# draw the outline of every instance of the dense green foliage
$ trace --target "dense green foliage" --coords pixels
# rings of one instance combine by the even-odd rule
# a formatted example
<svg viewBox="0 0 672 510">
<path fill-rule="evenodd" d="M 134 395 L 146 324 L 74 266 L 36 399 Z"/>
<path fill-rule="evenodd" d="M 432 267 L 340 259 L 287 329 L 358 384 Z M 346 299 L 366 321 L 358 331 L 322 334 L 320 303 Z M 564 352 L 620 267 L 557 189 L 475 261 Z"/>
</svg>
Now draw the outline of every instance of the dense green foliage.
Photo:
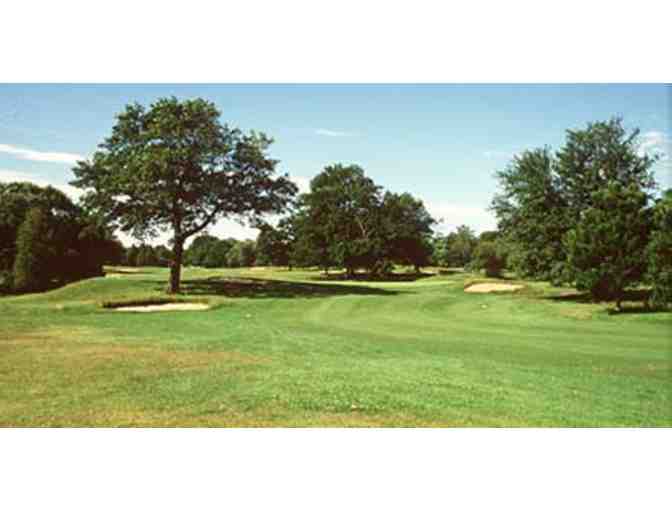
<svg viewBox="0 0 672 510">
<path fill-rule="evenodd" d="M 107 263 L 120 263 L 124 247 L 111 234 L 110 229 L 101 224 L 98 219 L 88 215 L 59 190 L 48 186 L 44 188 L 25 182 L 0 184 L 0 289 L 6 291 L 14 290 L 21 292 L 44 289 L 71 281 L 102 274 L 102 264 Z"/>
<path fill-rule="evenodd" d="M 354 165 L 346 166 L 337 164 L 327 167 L 311 181 L 310 192 L 301 195 L 297 210 L 291 220 L 292 226 L 285 235 L 285 239 L 293 239 L 290 257 L 296 265 L 304 266 L 335 267 L 345 269 L 347 277 L 352 278 L 357 269 L 365 269 L 372 275 L 388 273 L 393 263 L 414 265 L 416 269 L 429 264 L 431 255 L 431 227 L 435 222 L 425 208 L 423 203 L 409 194 L 383 193 L 382 188 L 366 175 L 361 167 Z"/>
<path fill-rule="evenodd" d="M 219 267 L 227 267 L 228 264 L 227 259 L 228 253 L 237 241 L 234 239 L 221 239 L 212 235 L 206 234 L 195 238 L 185 253 L 185 264 L 190 265 L 212 268 Z"/>
<path fill-rule="evenodd" d="M 45 211 L 38 206 L 28 211 L 17 233 L 16 246 L 17 252 L 14 263 L 12 283 L 15 289 L 20 292 L 26 292 L 42 290 L 50 282 L 50 271 L 49 264 L 53 258 L 53 252 L 49 245 L 49 226 Z"/>
<path fill-rule="evenodd" d="M 591 123 L 583 130 L 568 130 L 565 144 L 554 156 L 548 148 L 526 151 L 512 161 L 506 169 L 497 173 L 501 191 L 493 198 L 492 207 L 498 218 L 498 227 L 509 252 L 507 260 L 520 276 L 562 282 L 575 282 L 579 289 L 590 290 L 594 299 L 615 298 L 626 288 L 641 284 L 645 270 L 641 261 L 651 227 L 649 208 L 656 184 L 650 171 L 657 158 L 644 153 L 640 150 L 638 129 L 628 133 L 619 118 L 604 122 Z M 609 213 L 610 207 L 623 207 L 622 212 L 616 209 Z"/>
<path fill-rule="evenodd" d="M 245 267 L 250 267 L 254 265 L 256 259 L 255 242 L 250 240 L 246 240 L 244 241 L 236 242 L 230 249 L 227 254 L 227 266 L 232 268 Z"/>
<path fill-rule="evenodd" d="M 652 287 L 651 304 L 656 307 L 663 308 L 672 306 L 672 189 L 668 189 L 663 196 L 656 204 L 653 210 L 653 229 L 647 249 L 648 272 L 646 280 Z"/>
<path fill-rule="evenodd" d="M 233 215 L 255 216 L 283 211 L 288 201 L 296 192 L 296 186 L 285 176 L 274 176 L 277 162 L 266 154 L 272 140 L 262 133 L 245 134 L 220 123 L 220 113 L 213 103 L 200 99 L 180 101 L 171 98 L 158 100 L 147 109 L 138 104 L 130 105 L 118 116 L 111 135 L 102 142 L 90 161 L 80 162 L 73 170 L 77 178 L 72 184 L 89 191 L 84 200 L 88 207 L 102 215 L 122 229 L 142 238 L 167 230 L 172 231 L 173 260 L 171 266 L 170 292 L 178 292 L 185 241 L 204 230 L 218 218 Z"/>
<path fill-rule="evenodd" d="M 588 290 L 595 300 L 615 300 L 619 309 L 624 289 L 639 286 L 646 270 L 646 261 L 645 252 L 648 241 L 650 225 L 649 211 L 647 209 L 647 196 L 633 185 L 625 187 L 614 181 L 604 189 L 593 193 L 590 201 L 592 205 L 585 210 L 573 229 L 565 236 L 568 261 L 567 266 L 578 290 Z"/>
<path fill-rule="evenodd" d="M 268 224 L 259 225 L 259 231 L 255 246 L 256 256 L 256 264 L 260 266 L 290 266 L 291 240 L 287 220 L 276 228 Z"/>
<path fill-rule="evenodd" d="M 545 148 L 524 152 L 513 160 L 506 169 L 497 173 L 501 191 L 493 200 L 492 207 L 498 219 L 498 227 L 511 247 L 510 262 L 513 269 L 522 277 L 529 277 L 548 280 L 556 276 L 566 258 L 562 241 L 568 227 L 566 202 L 560 191 L 556 171 L 557 165 L 549 149 Z"/>
<path fill-rule="evenodd" d="M 431 276 L 408 282 L 321 281 L 318 271 L 186 269 L 183 300 L 206 300 L 215 308 L 204 312 L 125 313 L 101 308 L 99 302 L 162 299 L 167 269 L 144 268 L 139 275 L 123 272 L 113 277 L 86 280 L 45 294 L 0 299 L 0 426 L 307 426 L 324 427 L 355 426 L 606 427 L 672 427 L 671 313 L 608 314 L 608 306 L 569 299 L 570 288 L 525 282 L 526 290 L 512 294 L 468 294 L 462 290 L 470 275 Z"/>
<path fill-rule="evenodd" d="M 472 261 L 474 253 L 478 240 L 473 230 L 469 227 L 465 225 L 461 225 L 454 231 L 444 236 L 440 236 L 435 240 L 433 254 L 433 260 L 435 264 L 448 267 L 464 267 L 469 265 Z"/>
<path fill-rule="evenodd" d="M 474 251 L 471 267 L 478 270 L 483 269 L 487 277 L 500 277 L 506 265 L 505 257 L 502 254 L 497 241 L 481 240 L 477 245 Z"/>
</svg>

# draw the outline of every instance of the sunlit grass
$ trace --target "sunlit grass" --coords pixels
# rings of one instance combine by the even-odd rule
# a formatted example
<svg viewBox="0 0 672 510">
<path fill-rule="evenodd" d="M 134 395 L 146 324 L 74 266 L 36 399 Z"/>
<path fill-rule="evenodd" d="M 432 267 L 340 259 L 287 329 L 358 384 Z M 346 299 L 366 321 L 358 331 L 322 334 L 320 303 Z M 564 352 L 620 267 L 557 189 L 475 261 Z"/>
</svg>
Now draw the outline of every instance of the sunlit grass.
<svg viewBox="0 0 672 510">
<path fill-rule="evenodd" d="M 553 288 L 541 282 L 522 282 L 526 288 L 511 294 L 468 294 L 463 291 L 466 280 L 478 277 L 453 271 L 409 281 L 343 281 L 325 278 L 320 272 L 279 269 L 210 270 L 190 267 L 184 272 L 185 292 L 179 300 L 207 302 L 212 310 L 133 314 L 103 309 L 102 303 L 164 299 L 168 270 L 115 268 L 106 277 L 88 280 L 43 294 L 0 298 L 0 426 L 672 426 L 672 313 L 608 314 L 613 305 L 582 302 L 571 289 Z"/>
</svg>

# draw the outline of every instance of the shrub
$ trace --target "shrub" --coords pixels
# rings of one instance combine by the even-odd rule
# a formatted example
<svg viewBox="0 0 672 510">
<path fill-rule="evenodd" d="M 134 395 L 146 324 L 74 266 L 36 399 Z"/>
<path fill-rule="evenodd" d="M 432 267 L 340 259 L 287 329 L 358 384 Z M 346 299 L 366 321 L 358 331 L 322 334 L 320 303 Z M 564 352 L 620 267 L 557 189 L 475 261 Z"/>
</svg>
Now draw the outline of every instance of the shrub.
<svg viewBox="0 0 672 510">
<path fill-rule="evenodd" d="M 476 247 L 474 254 L 474 262 L 472 266 L 476 269 L 484 269 L 487 277 L 500 277 L 502 272 L 505 267 L 505 259 L 498 251 L 498 246 L 496 242 L 492 241 L 481 241 Z"/>
</svg>

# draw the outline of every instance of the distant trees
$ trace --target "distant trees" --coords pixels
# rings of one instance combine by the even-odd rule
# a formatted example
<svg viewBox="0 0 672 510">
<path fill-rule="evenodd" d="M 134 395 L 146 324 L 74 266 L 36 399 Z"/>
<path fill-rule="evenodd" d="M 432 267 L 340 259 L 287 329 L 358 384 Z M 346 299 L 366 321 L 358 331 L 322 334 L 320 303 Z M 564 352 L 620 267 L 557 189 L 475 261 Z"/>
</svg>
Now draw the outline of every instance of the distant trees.
<svg viewBox="0 0 672 510">
<path fill-rule="evenodd" d="M 203 231 L 217 219 L 231 215 L 257 216 L 267 213 L 281 213 L 298 188 L 285 176 L 274 176 L 277 161 L 268 157 L 267 150 L 273 141 L 264 134 L 252 132 L 247 134 L 220 123 L 220 113 L 213 103 L 200 99 L 179 101 L 175 98 L 159 99 L 147 109 L 138 104 L 129 105 L 118 117 L 110 136 L 106 138 L 90 161 L 80 162 L 73 170 L 76 177 L 73 185 L 89 191 L 84 199 L 87 206 L 120 228 L 140 238 L 168 229 L 172 232 L 172 259 L 169 292 L 179 292 L 185 241 Z"/>
<path fill-rule="evenodd" d="M 20 182 L 0 184 L 0 287 L 20 292 L 41 290 L 67 282 L 102 274 L 102 264 L 119 260 L 121 256 L 121 244 L 112 236 L 111 231 L 96 218 L 89 215 L 60 191 L 48 186 L 43 188 L 30 183 Z"/>
<path fill-rule="evenodd" d="M 500 277 L 502 272 L 506 266 L 506 260 L 501 249 L 496 241 L 486 240 L 480 240 L 474 251 L 473 259 L 470 265 L 471 269 L 481 270 L 485 271 L 486 276 L 491 277 Z"/>
<path fill-rule="evenodd" d="M 465 225 L 461 225 L 454 231 L 445 236 L 440 237 L 435 241 L 434 254 L 434 259 L 435 263 L 447 267 L 466 267 L 472 260 L 474 251 L 476 247 L 478 240 L 473 230 L 469 227 Z"/>
<path fill-rule="evenodd" d="M 357 269 L 364 269 L 375 275 L 387 272 L 393 263 L 412 264 L 418 269 L 429 262 L 431 252 L 430 237 L 433 220 L 420 201 L 407 194 L 383 193 L 381 188 L 356 165 L 329 165 L 311 181 L 309 192 L 301 195 L 297 209 L 290 221 L 293 240 L 289 258 L 299 266 L 316 265 L 322 267 L 325 271 L 332 267 L 344 268 L 348 278 L 352 278 Z"/>
<path fill-rule="evenodd" d="M 256 264 L 262 266 L 290 266 L 290 256 L 291 242 L 290 233 L 286 221 L 276 228 L 268 224 L 259 225 L 259 233 L 256 242 Z"/>
<path fill-rule="evenodd" d="M 554 156 L 548 148 L 527 151 L 515 157 L 506 169 L 497 173 L 500 189 L 492 204 L 503 240 L 510 250 L 508 259 L 520 276 L 551 280 L 555 283 L 572 282 L 580 289 L 589 291 L 595 300 L 615 300 L 619 308 L 625 290 L 643 283 L 648 270 L 645 256 L 654 225 L 651 203 L 656 185 L 651 170 L 657 158 L 641 152 L 638 139 L 639 131 L 627 132 L 620 119 L 591 123 L 584 129 L 567 131 L 566 143 Z M 655 238 L 664 245 L 664 233 Z M 659 252 L 654 248 L 649 248 L 648 253 Z"/>
</svg>

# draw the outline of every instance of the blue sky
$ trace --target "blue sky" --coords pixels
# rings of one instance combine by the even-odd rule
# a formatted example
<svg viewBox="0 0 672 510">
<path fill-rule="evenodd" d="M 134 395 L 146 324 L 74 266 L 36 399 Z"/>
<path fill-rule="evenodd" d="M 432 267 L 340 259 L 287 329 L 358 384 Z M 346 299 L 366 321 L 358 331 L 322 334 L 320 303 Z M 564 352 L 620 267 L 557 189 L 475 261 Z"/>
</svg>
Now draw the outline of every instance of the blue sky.
<svg viewBox="0 0 672 510">
<path fill-rule="evenodd" d="M 74 194 L 68 186 L 73 160 L 90 155 L 110 132 L 115 116 L 127 103 L 136 101 L 146 105 L 163 96 L 202 97 L 214 102 L 222 112 L 222 120 L 243 129 L 263 131 L 276 139 L 270 154 L 281 161 L 278 170 L 289 173 L 302 187 L 328 163 L 359 163 L 374 180 L 392 191 L 408 191 L 423 199 L 432 213 L 443 219 L 442 230 L 449 230 L 464 222 L 479 231 L 494 227 L 494 218 L 485 210 L 497 186 L 492 174 L 520 150 L 546 145 L 557 148 L 563 143 L 565 129 L 583 127 L 587 122 L 622 115 L 627 126 L 641 128 L 643 135 L 643 149 L 664 153 L 667 159 L 655 169 L 660 183 L 670 187 L 671 89 L 670 85 L 266 85 L 0 85 L 0 181 L 26 180 L 57 185 Z M 211 231 L 217 235 L 254 236 L 254 232 L 231 221 L 222 221 Z"/>
</svg>

